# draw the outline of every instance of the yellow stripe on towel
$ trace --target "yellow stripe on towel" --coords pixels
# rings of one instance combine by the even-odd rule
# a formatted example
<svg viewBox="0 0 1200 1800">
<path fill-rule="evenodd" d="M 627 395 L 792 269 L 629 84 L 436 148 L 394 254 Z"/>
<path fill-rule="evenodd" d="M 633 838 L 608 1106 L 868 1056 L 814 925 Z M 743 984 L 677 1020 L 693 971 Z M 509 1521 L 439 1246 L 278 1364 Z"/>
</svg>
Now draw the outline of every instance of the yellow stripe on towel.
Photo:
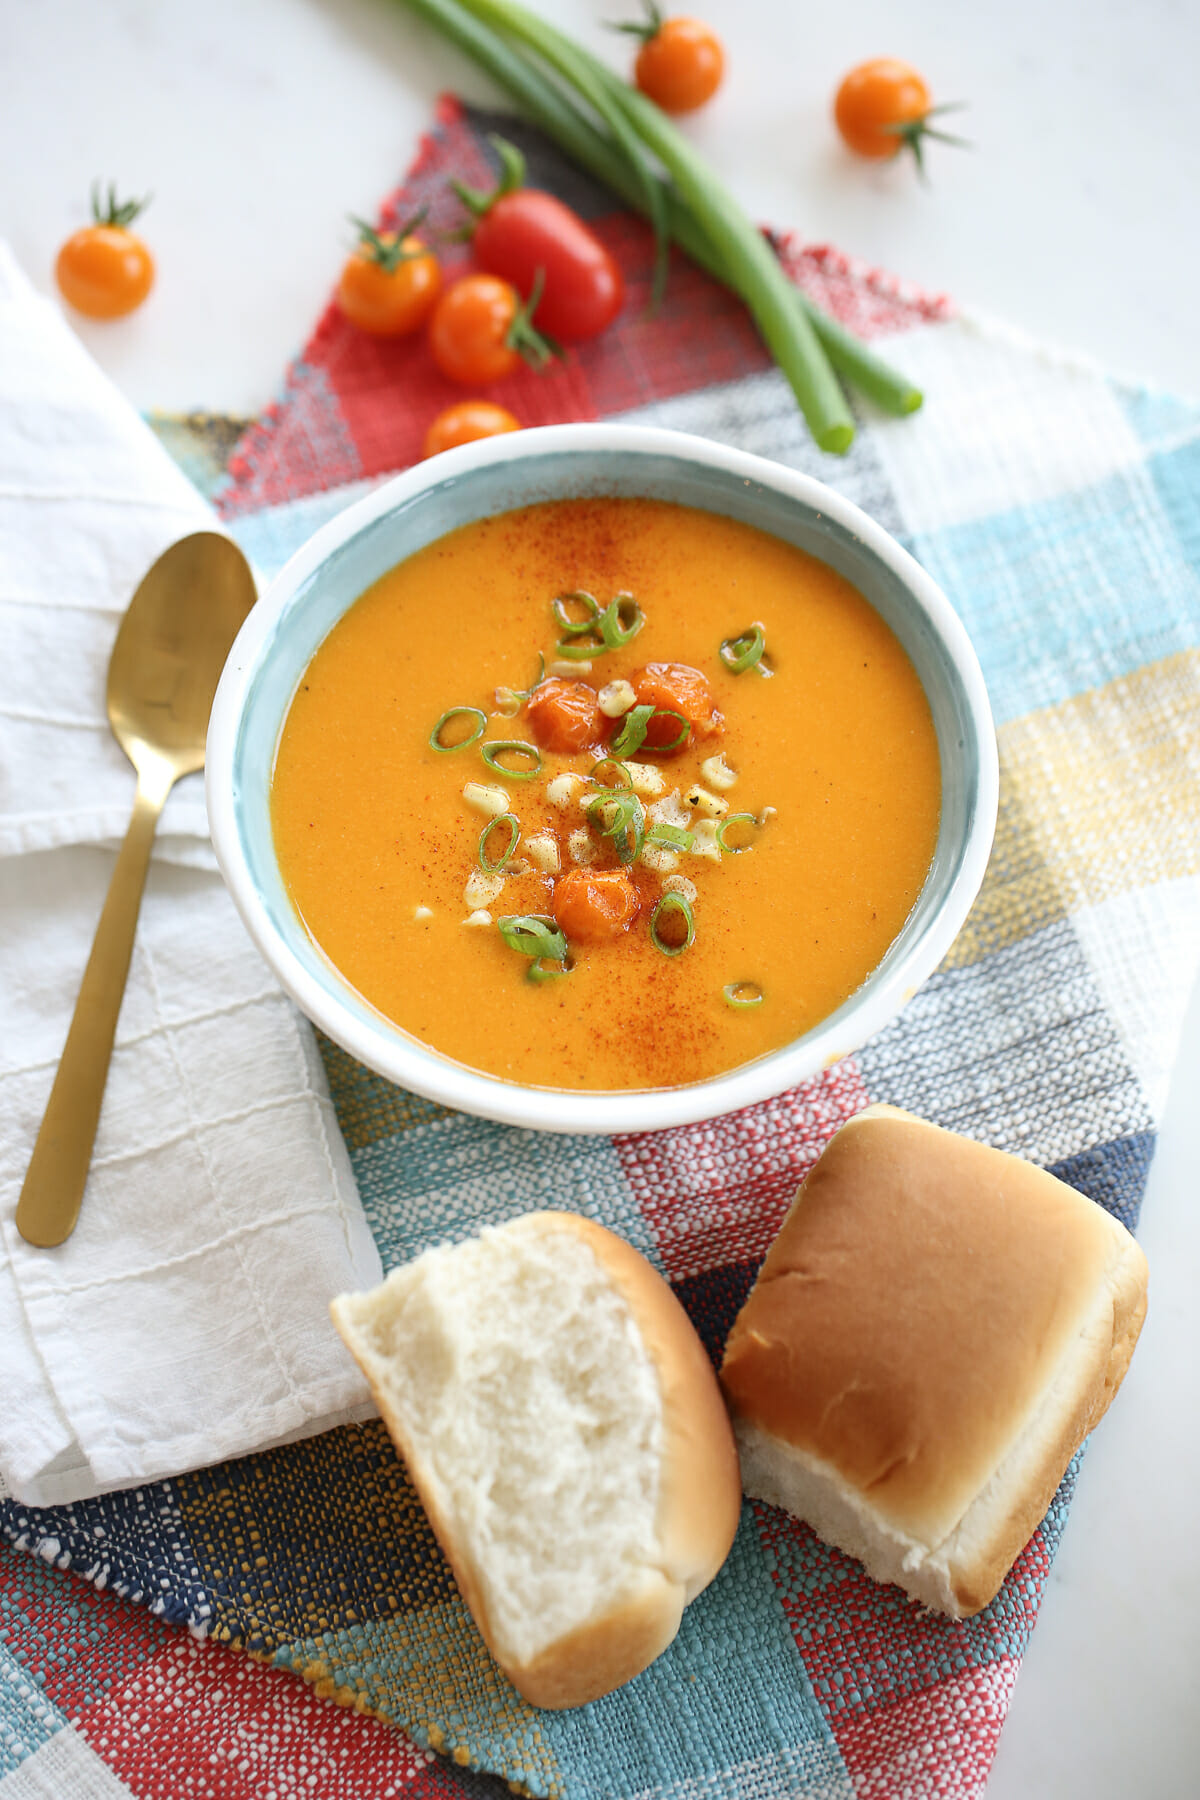
<svg viewBox="0 0 1200 1800">
<path fill-rule="evenodd" d="M 1177 654 L 1059 704 L 1000 727 L 1000 807 L 993 855 L 980 895 L 943 966 L 967 966 L 1084 907 L 1168 880 L 1200 872 L 1200 650 Z"/>
</svg>

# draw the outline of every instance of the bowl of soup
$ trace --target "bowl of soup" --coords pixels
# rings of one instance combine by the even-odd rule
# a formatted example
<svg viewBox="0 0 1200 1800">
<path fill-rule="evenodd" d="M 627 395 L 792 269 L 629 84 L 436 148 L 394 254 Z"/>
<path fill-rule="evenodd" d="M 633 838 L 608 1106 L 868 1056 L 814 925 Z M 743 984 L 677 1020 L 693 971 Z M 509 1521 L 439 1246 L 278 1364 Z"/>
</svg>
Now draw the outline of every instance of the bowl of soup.
<svg viewBox="0 0 1200 1800">
<path fill-rule="evenodd" d="M 208 738 L 207 797 L 216 856 L 248 930 L 280 982 L 319 1029 L 377 1073 L 432 1100 L 503 1122 L 552 1131 L 609 1132 L 659 1128 L 721 1114 L 783 1091 L 850 1053 L 891 1020 L 946 954 L 981 884 L 996 821 L 997 765 L 993 724 L 976 656 L 955 611 L 920 565 L 859 509 L 808 476 L 706 440 L 662 430 L 595 424 L 529 430 L 450 451 L 387 482 L 322 528 L 289 562 L 249 615 L 219 685 Z"/>
</svg>

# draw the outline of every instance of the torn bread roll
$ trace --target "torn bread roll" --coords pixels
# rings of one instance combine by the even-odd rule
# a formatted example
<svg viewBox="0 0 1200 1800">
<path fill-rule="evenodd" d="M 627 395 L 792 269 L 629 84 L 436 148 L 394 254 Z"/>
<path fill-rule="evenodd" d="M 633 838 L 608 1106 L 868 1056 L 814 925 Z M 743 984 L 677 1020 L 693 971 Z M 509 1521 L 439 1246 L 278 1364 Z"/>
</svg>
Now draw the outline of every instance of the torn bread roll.
<svg viewBox="0 0 1200 1800">
<path fill-rule="evenodd" d="M 585 1705 L 640 1673 L 675 1638 L 684 1606 L 711 1581 L 729 1554 L 742 1496 L 731 1428 L 712 1367 L 692 1325 L 666 1283 L 640 1254 L 609 1231 L 573 1213 L 533 1213 L 460 1244 L 428 1251 L 367 1294 L 343 1295 L 332 1303 L 333 1321 L 367 1377 L 385 1423 L 406 1464 L 471 1613 L 497 1661 L 524 1697 L 541 1708 Z"/>
<path fill-rule="evenodd" d="M 833 1137 L 803 1184 L 727 1341 L 721 1379 L 734 1412 L 745 1492 L 787 1509 L 865 1565 L 870 1575 L 957 1619 L 987 1605 L 1044 1514 L 1075 1449 L 1106 1410 L 1125 1372 L 1145 1314 L 1147 1263 L 1130 1233 L 1097 1204 L 1031 1164 L 886 1107 L 874 1106 L 852 1119 Z"/>
</svg>

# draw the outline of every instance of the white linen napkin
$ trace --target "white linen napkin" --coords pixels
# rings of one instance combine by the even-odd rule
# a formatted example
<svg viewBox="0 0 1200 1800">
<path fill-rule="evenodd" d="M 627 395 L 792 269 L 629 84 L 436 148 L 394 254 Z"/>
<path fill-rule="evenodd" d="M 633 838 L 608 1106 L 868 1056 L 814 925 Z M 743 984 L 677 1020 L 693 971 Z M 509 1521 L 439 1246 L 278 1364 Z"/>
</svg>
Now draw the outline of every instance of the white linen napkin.
<svg viewBox="0 0 1200 1800">
<path fill-rule="evenodd" d="M 208 844 L 202 777 L 185 778 L 168 799 L 156 845 L 80 1223 L 66 1244 L 49 1252 L 26 1245 L 14 1227 L 17 1198 L 63 1044 L 118 844 L 128 823 L 136 778 L 108 729 L 104 700 L 108 658 L 120 617 L 143 572 L 172 541 L 193 530 L 220 527 L 137 415 L 96 368 L 53 306 L 36 295 L 0 242 L 0 1489 L 29 1504 L 54 1504 L 184 1471 L 372 1413 L 363 1382 L 328 1321 L 328 1300 L 339 1291 L 376 1282 L 381 1275 L 310 1029 L 273 982 L 226 895 Z"/>
</svg>

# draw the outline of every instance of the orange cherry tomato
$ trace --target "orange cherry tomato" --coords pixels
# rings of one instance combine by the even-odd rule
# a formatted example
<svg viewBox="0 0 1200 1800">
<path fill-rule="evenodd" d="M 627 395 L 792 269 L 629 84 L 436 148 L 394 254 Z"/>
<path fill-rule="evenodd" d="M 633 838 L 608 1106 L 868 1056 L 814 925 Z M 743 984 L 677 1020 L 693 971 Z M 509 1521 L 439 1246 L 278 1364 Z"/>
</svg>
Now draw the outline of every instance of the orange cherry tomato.
<svg viewBox="0 0 1200 1800">
<path fill-rule="evenodd" d="M 629 874 L 623 869 L 599 872 L 577 867 L 556 882 L 551 901 L 555 921 L 571 942 L 582 943 L 611 941 L 627 932 L 637 917 L 640 907 L 639 894 Z"/>
<path fill-rule="evenodd" d="M 527 714 L 535 739 L 542 749 L 563 753 L 575 753 L 600 742 L 603 723 L 596 692 L 587 682 L 552 676 L 540 683 L 527 701 Z"/>
<path fill-rule="evenodd" d="M 664 20 L 656 4 L 649 5 L 649 24 L 639 30 L 644 39 L 633 69 L 636 86 L 668 114 L 681 114 L 693 111 L 709 100 L 720 85 L 724 71 L 723 44 L 706 24 L 692 18 L 680 16 Z"/>
<path fill-rule="evenodd" d="M 516 368 L 521 352 L 513 340 L 521 310 L 520 297 L 511 283 L 489 275 L 469 275 L 455 282 L 440 298 L 430 321 L 429 344 L 434 361 L 446 378 L 467 384 L 486 384 L 500 379 Z"/>
<path fill-rule="evenodd" d="M 652 705 L 664 712 L 681 714 L 691 728 L 683 742 L 673 747 L 680 752 L 692 742 L 693 733 L 702 739 L 719 734 L 724 728 L 724 717 L 717 711 L 709 683 L 702 673 L 691 666 L 678 663 L 650 663 L 630 677 L 638 705 Z M 650 719 L 645 744 L 647 748 L 661 750 L 677 737 L 680 729 L 675 719 L 656 716 Z"/>
<path fill-rule="evenodd" d="M 520 422 L 508 409 L 484 400 L 470 400 L 457 403 L 446 409 L 435 418 L 426 432 L 422 454 L 427 458 L 454 447 L 491 436 L 521 430 Z"/>
<path fill-rule="evenodd" d="M 929 87 L 920 73 L 908 63 L 892 58 L 875 58 L 856 67 L 845 76 L 835 95 L 834 115 L 837 128 L 848 147 L 861 157 L 879 160 L 894 158 L 907 148 L 912 152 L 919 166 L 923 166 L 923 145 L 926 137 L 961 145 L 965 141 L 937 129 L 929 122 L 938 114 L 955 108 L 947 106 L 932 107 Z"/>
<path fill-rule="evenodd" d="M 396 232 L 379 232 L 360 220 L 353 220 L 360 230 L 360 243 L 343 268 L 337 291 L 338 306 L 355 327 L 373 336 L 394 337 L 412 334 L 427 321 L 441 289 L 441 271 L 437 258 L 411 230 L 417 219 Z"/>
<path fill-rule="evenodd" d="M 141 238 L 127 228 L 149 202 L 143 201 L 117 202 L 114 188 L 110 185 L 107 202 L 101 203 L 97 184 L 92 193 L 93 224 L 76 231 L 60 248 L 55 266 L 56 281 L 63 298 L 79 312 L 91 318 L 104 319 L 127 315 L 142 303 L 153 285 L 155 269 L 151 253 Z"/>
</svg>

